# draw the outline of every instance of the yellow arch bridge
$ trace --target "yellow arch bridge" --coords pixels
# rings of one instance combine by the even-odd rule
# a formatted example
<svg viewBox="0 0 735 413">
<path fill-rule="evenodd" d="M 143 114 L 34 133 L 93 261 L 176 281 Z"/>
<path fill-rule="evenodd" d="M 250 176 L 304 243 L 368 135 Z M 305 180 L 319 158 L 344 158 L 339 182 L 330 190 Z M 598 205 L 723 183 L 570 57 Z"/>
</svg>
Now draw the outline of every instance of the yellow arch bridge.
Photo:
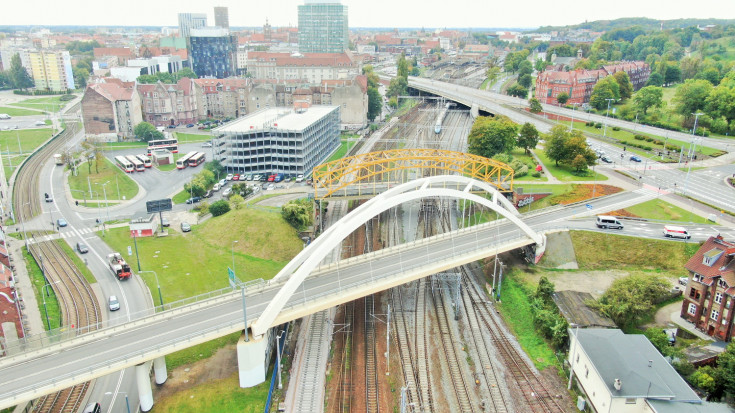
<svg viewBox="0 0 735 413">
<path fill-rule="evenodd" d="M 346 198 L 357 198 L 374 195 L 394 186 L 414 179 L 441 174 L 456 174 L 484 181 L 504 192 L 513 191 L 513 170 L 509 165 L 480 156 L 459 152 L 434 149 L 395 149 L 355 155 L 319 165 L 313 169 L 313 177 L 316 200 L 335 197 Z"/>
</svg>

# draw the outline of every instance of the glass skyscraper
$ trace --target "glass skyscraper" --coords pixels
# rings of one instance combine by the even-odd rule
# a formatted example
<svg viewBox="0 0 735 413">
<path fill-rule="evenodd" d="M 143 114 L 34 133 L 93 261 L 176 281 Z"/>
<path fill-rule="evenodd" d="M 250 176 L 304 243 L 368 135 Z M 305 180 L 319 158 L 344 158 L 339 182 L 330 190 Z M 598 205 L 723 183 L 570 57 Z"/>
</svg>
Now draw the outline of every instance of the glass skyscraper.
<svg viewBox="0 0 735 413">
<path fill-rule="evenodd" d="M 304 53 L 341 53 L 349 47 L 348 26 L 348 9 L 346 5 L 342 5 L 339 0 L 305 0 L 305 4 L 298 6 L 298 24 L 299 52 Z"/>
</svg>

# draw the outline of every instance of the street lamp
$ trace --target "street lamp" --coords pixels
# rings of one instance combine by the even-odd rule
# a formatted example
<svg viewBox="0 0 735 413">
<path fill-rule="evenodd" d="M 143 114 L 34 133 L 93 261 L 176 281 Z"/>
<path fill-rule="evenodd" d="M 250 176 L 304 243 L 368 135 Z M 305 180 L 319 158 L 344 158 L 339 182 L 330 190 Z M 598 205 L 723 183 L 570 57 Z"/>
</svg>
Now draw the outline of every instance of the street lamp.
<svg viewBox="0 0 735 413">
<path fill-rule="evenodd" d="M 574 114 L 574 110 L 579 103 L 572 103 L 573 108 L 572 111 L 571 119 L 570 123 L 570 127 L 569 131 L 571 132 L 573 130 Z"/>
<path fill-rule="evenodd" d="M 696 135 L 695 134 L 699 115 L 700 117 L 703 113 L 698 112 L 692 114 L 695 115 L 695 121 L 694 126 L 692 130 L 692 141 L 690 145 L 689 156 L 688 166 L 683 192 L 682 194 L 685 195 L 687 194 L 688 180 L 691 169 L 692 163 L 692 156 L 694 155 L 693 148 L 695 144 Z"/>
<path fill-rule="evenodd" d="M 234 244 L 238 243 L 238 240 L 234 240 L 231 244 L 231 249 L 232 263 L 232 267 L 233 273 L 235 273 L 235 269 L 234 252 Z"/>
<path fill-rule="evenodd" d="M 146 273 L 153 273 L 155 277 L 158 291 L 160 303 L 161 303 L 161 307 L 164 304 L 162 296 L 160 284 L 157 277 L 157 273 L 155 271 L 151 270 L 141 271 L 139 269 L 139 274 Z"/>
<path fill-rule="evenodd" d="M 61 281 L 57 281 L 53 283 L 46 283 L 42 288 L 42 296 L 44 308 L 45 315 L 47 323 L 47 327 L 49 331 L 51 330 L 48 312 L 47 309 L 47 305 L 45 299 L 45 298 L 48 293 L 46 289 L 46 287 L 48 287 L 55 284 L 57 284 Z"/>
<path fill-rule="evenodd" d="M 127 413 L 130 413 L 130 408 L 128 396 L 127 392 L 117 392 L 125 395 L 126 406 L 127 408 Z M 113 392 L 106 392 L 103 394 L 108 395 L 113 395 Z M 114 402 L 114 396 L 113 398 L 113 404 Z"/>
<path fill-rule="evenodd" d="M 276 336 L 277 340 L 277 362 L 278 384 L 278 389 L 282 389 L 281 368 L 281 351 L 280 340 L 283 335 L 284 335 L 285 331 L 286 330 L 281 330 L 279 334 Z"/>
<path fill-rule="evenodd" d="M 608 99 L 604 99 L 606 100 L 608 104 L 607 107 L 605 123 L 603 137 L 606 137 L 606 131 L 609 114 L 610 104 L 611 101 L 617 101 L 617 99 L 609 98 Z"/>
<path fill-rule="evenodd" d="M 109 212 L 109 204 L 106 195 L 106 185 L 110 183 L 110 181 L 108 181 L 106 182 L 101 184 L 102 185 L 106 208 L 107 214 L 107 221 L 111 220 L 110 219 Z M 96 184 L 100 184 L 100 183 L 94 183 Z"/>
</svg>

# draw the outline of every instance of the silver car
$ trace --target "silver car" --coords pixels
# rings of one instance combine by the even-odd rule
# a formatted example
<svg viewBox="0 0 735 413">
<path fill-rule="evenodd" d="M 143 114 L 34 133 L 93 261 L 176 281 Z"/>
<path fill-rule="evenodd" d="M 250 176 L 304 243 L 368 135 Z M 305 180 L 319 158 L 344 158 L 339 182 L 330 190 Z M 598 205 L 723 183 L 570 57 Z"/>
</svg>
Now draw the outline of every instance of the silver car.
<svg viewBox="0 0 735 413">
<path fill-rule="evenodd" d="M 120 304 L 116 296 L 112 294 L 109 298 L 108 302 L 109 310 L 112 311 L 116 311 L 120 309 Z"/>
</svg>

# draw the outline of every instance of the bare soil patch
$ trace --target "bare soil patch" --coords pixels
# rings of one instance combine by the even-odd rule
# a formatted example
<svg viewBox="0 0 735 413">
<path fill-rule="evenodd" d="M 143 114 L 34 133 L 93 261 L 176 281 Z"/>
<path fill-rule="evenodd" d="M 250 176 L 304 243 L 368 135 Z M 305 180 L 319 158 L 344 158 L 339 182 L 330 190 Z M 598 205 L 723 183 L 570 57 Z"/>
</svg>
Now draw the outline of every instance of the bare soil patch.
<svg viewBox="0 0 735 413">
<path fill-rule="evenodd" d="M 167 381 L 161 385 L 156 385 L 153 387 L 154 399 L 164 398 L 207 382 L 227 378 L 237 371 L 237 356 L 236 345 L 229 345 L 220 349 L 210 358 L 198 361 L 190 365 L 182 366 L 169 372 Z"/>
</svg>

